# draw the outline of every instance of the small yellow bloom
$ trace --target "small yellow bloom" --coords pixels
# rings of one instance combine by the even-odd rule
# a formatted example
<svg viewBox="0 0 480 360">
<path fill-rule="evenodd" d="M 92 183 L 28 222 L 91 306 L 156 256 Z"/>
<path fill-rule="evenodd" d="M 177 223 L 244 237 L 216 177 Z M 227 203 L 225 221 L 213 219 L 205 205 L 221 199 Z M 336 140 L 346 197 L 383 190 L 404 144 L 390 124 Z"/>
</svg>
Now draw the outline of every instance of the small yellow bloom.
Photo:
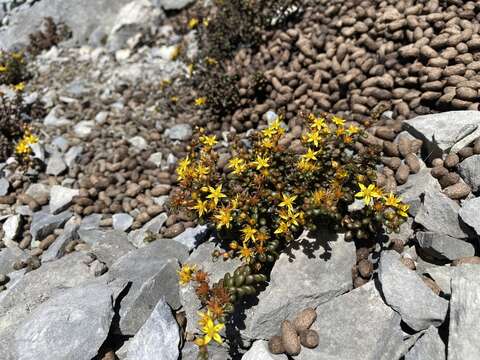
<svg viewBox="0 0 480 360">
<path fill-rule="evenodd" d="M 195 210 L 197 210 L 199 216 L 202 217 L 203 215 L 204 214 L 208 212 L 207 201 L 202 201 L 199 199 L 197 199 L 197 205 L 194 206 L 190 209 Z"/>
<path fill-rule="evenodd" d="M 220 344 L 222 343 L 222 339 L 219 333 L 220 330 L 224 327 L 223 323 L 214 324 L 213 320 L 212 319 L 208 319 L 206 324 L 202 329 L 202 331 L 205 335 L 203 339 L 204 345 L 207 345 L 212 339 L 218 343 Z"/>
<path fill-rule="evenodd" d="M 210 186 L 209 185 L 208 190 L 210 193 L 207 197 L 208 199 L 212 199 L 216 207 L 216 204 L 217 206 L 219 200 L 226 197 L 226 195 L 221 192 L 222 190 L 222 185 L 220 185 L 216 188 L 214 188 Z"/>
<path fill-rule="evenodd" d="M 298 196 L 297 195 L 289 196 L 285 195 L 287 194 L 282 194 L 283 201 L 277 206 L 282 207 L 288 207 L 286 208 L 290 211 L 293 211 L 293 203 Z"/>
<path fill-rule="evenodd" d="M 255 236 L 258 231 L 257 229 L 253 228 L 249 225 L 247 225 L 241 230 L 244 235 L 244 243 L 249 242 L 247 241 L 251 240 L 254 242 L 256 241 L 256 237 Z"/>
<path fill-rule="evenodd" d="M 257 156 L 256 161 L 252 162 L 253 165 L 256 166 L 256 170 L 260 170 L 263 168 L 267 168 L 270 166 L 269 163 L 270 159 L 269 157 L 265 157 Z"/>
<path fill-rule="evenodd" d="M 14 89 L 19 92 L 23 91 L 25 88 L 25 83 L 23 82 L 21 82 L 19 83 L 15 85 L 14 84 Z"/>
<path fill-rule="evenodd" d="M 227 230 L 231 228 L 231 223 L 232 219 L 231 210 L 226 208 L 221 208 L 218 213 L 214 215 L 214 217 L 217 221 L 216 229 L 220 229 L 224 226 Z"/>
<path fill-rule="evenodd" d="M 204 312 L 198 311 L 197 314 L 199 317 L 198 323 L 200 327 L 202 327 L 206 326 L 207 322 L 212 319 L 212 314 L 210 310 L 207 310 L 207 312 Z"/>
<path fill-rule="evenodd" d="M 197 166 L 196 173 L 201 176 L 202 175 L 208 175 L 210 170 L 210 168 L 201 164 L 200 164 Z"/>
<path fill-rule="evenodd" d="M 246 170 L 246 165 L 244 160 L 240 158 L 236 157 L 230 159 L 228 165 L 229 168 L 235 170 L 232 172 L 236 175 L 238 175 L 242 173 Z"/>
<path fill-rule="evenodd" d="M 325 123 L 325 119 L 323 118 L 317 118 L 315 116 L 312 122 L 311 127 L 314 129 L 320 130 L 324 128 L 326 126 Z"/>
<path fill-rule="evenodd" d="M 398 208 L 397 212 L 400 216 L 404 217 L 408 217 L 408 211 L 410 207 L 410 205 L 406 204 L 401 204 L 403 205 L 399 205 Z"/>
<path fill-rule="evenodd" d="M 193 29 L 198 26 L 199 22 L 200 21 L 196 18 L 191 18 L 188 23 L 188 27 L 189 29 Z"/>
<path fill-rule="evenodd" d="M 195 64 L 191 63 L 187 66 L 187 70 L 190 77 L 193 73 L 194 69 L 194 65 Z"/>
<path fill-rule="evenodd" d="M 5 66 L 0 66 L 0 72 L 6 72 L 7 71 L 7 67 Z"/>
<path fill-rule="evenodd" d="M 202 23 L 204 23 L 202 24 L 206 27 L 208 27 L 209 23 L 209 19 L 207 18 L 205 18 Z"/>
<path fill-rule="evenodd" d="M 267 138 L 271 138 L 276 134 L 276 130 L 274 128 L 270 127 L 266 128 L 267 129 L 262 130 L 262 134 Z"/>
<path fill-rule="evenodd" d="M 289 227 L 287 222 L 283 221 L 281 221 L 278 228 L 273 232 L 276 234 L 284 234 L 289 232 Z"/>
<path fill-rule="evenodd" d="M 244 261 L 248 263 L 251 259 L 253 255 L 253 254 L 252 250 L 244 245 L 240 250 L 239 252 L 240 254 L 240 258 Z"/>
<path fill-rule="evenodd" d="M 202 106 L 206 104 L 207 100 L 207 98 L 205 97 L 201 97 L 196 99 L 195 100 L 195 105 L 198 106 Z"/>
<path fill-rule="evenodd" d="M 320 152 L 318 151 L 314 151 L 310 148 L 309 147 L 306 154 L 302 155 L 302 159 L 305 159 L 305 161 L 317 160 L 317 159 L 316 155 Z"/>
<path fill-rule="evenodd" d="M 354 195 L 358 198 L 363 198 L 364 201 L 366 205 L 369 205 L 372 199 L 381 197 L 379 191 L 374 184 L 371 184 L 367 187 L 359 182 L 360 191 Z"/>
<path fill-rule="evenodd" d="M 345 120 L 339 117 L 335 116 L 332 117 L 332 122 L 338 126 L 343 126 L 345 124 Z"/>
<path fill-rule="evenodd" d="M 347 129 L 347 133 L 350 135 L 353 135 L 358 133 L 360 130 L 360 128 L 356 126 L 352 125 Z"/>
<path fill-rule="evenodd" d="M 314 132 L 307 133 L 307 142 L 309 143 L 313 143 L 317 148 L 319 145 L 320 140 L 321 142 L 321 137 L 318 131 L 312 131 Z"/>
<path fill-rule="evenodd" d="M 185 285 L 189 283 L 192 279 L 193 274 L 196 270 L 196 266 L 195 265 L 191 266 L 187 264 L 184 264 L 180 270 L 176 270 L 179 276 L 179 281 L 180 285 Z"/>
<path fill-rule="evenodd" d="M 400 204 L 401 200 L 395 196 L 391 191 L 388 196 L 384 198 L 385 202 L 385 205 L 393 207 L 397 207 Z"/>
<path fill-rule="evenodd" d="M 212 147 L 218 143 L 217 138 L 216 140 L 216 135 L 208 136 L 204 135 L 206 136 L 201 136 L 200 139 L 201 143 L 207 146 Z"/>
<path fill-rule="evenodd" d="M 206 60 L 207 64 L 211 65 L 215 65 L 219 63 L 218 62 L 216 59 L 209 57 L 207 57 Z"/>
</svg>

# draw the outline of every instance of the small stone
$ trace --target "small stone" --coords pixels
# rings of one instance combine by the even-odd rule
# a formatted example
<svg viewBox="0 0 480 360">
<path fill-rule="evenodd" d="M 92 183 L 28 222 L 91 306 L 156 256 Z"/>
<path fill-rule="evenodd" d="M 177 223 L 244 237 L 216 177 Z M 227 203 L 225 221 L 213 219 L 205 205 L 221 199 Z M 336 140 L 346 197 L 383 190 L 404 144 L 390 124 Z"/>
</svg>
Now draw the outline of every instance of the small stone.
<svg viewBox="0 0 480 360">
<path fill-rule="evenodd" d="M 300 340 L 294 327 L 290 321 L 284 320 L 281 325 L 281 335 L 282 343 L 285 349 L 285 353 L 292 356 L 300 354 L 301 348 Z"/>
<path fill-rule="evenodd" d="M 177 223 L 165 229 L 164 233 L 163 231 L 163 236 L 166 238 L 174 238 L 185 230 L 184 224 L 182 223 Z"/>
<path fill-rule="evenodd" d="M 129 139 L 128 142 L 137 149 L 139 150 L 143 150 L 147 149 L 148 145 L 146 140 L 142 137 L 140 136 L 136 136 L 134 137 Z"/>
<path fill-rule="evenodd" d="M 151 191 L 152 196 L 158 197 L 159 196 L 168 195 L 171 189 L 171 186 L 166 184 L 158 184 L 160 185 L 156 185 Z"/>
<path fill-rule="evenodd" d="M 312 308 L 307 308 L 298 313 L 297 315 L 292 322 L 293 325 L 295 329 L 298 333 L 301 331 L 309 329 L 310 327 L 315 321 L 317 317 L 316 311 Z"/>
<path fill-rule="evenodd" d="M 404 266 L 413 271 L 416 269 L 415 261 L 409 257 L 402 256 L 400 259 L 401 262 Z"/>
<path fill-rule="evenodd" d="M 422 249 L 423 253 L 435 259 L 443 261 L 452 261 L 459 258 L 475 255 L 475 247 L 471 243 L 451 237 L 446 235 L 438 234 L 434 232 L 417 232 L 416 236 L 419 248 Z"/>
<path fill-rule="evenodd" d="M 480 188 L 480 155 L 474 155 L 460 162 L 458 166 L 458 171 L 462 177 L 466 184 L 470 186 L 473 192 L 477 192 Z"/>
<path fill-rule="evenodd" d="M 79 189 L 72 189 L 57 185 L 53 185 L 50 190 L 50 211 L 52 214 L 56 214 L 65 210 L 71 205 L 74 197 L 79 195 Z"/>
<path fill-rule="evenodd" d="M 113 227 L 115 230 L 126 231 L 132 226 L 133 221 L 133 217 L 128 214 L 124 213 L 120 213 L 122 214 L 114 214 L 112 217 L 113 223 Z"/>
<path fill-rule="evenodd" d="M 268 347 L 269 351 L 273 354 L 281 354 L 285 352 L 285 350 L 283 346 L 282 340 L 280 336 L 272 336 L 268 343 Z"/>
<path fill-rule="evenodd" d="M 160 152 L 156 152 L 158 153 L 154 153 L 149 157 L 148 161 L 153 163 L 158 167 L 160 167 L 162 163 L 163 158 L 163 154 Z"/>
<path fill-rule="evenodd" d="M 317 347 L 319 343 L 319 337 L 318 333 L 314 330 L 304 330 L 299 333 L 301 346 L 302 345 L 308 348 L 312 349 Z"/>
<path fill-rule="evenodd" d="M 468 226 L 474 229 L 478 236 L 480 236 L 480 218 L 478 212 L 480 208 L 480 197 L 476 197 L 478 198 L 473 198 L 464 202 L 458 212 L 458 214 L 464 223 L 465 222 Z"/>
<path fill-rule="evenodd" d="M 367 278 L 367 279 L 372 275 L 373 271 L 373 263 L 365 258 L 358 263 L 358 270 L 360 274 L 363 278 Z"/>
<path fill-rule="evenodd" d="M 187 124 L 177 124 L 172 127 L 165 132 L 168 137 L 172 140 L 176 140 L 185 141 L 189 140 L 192 136 L 193 133 L 191 125 Z"/>
<path fill-rule="evenodd" d="M 73 130 L 76 136 L 83 139 L 88 137 L 92 133 L 93 129 L 95 126 L 95 121 L 83 120 L 78 123 L 74 126 Z"/>
<path fill-rule="evenodd" d="M 471 189 L 466 183 L 462 182 L 459 182 L 455 184 L 450 186 L 449 186 L 444 189 L 443 188 L 443 193 L 447 195 L 450 199 L 457 200 L 465 198 L 471 193 Z"/>
<path fill-rule="evenodd" d="M 3 178 L 1 178 L 0 181 L 0 196 L 4 196 L 8 194 L 8 192 L 10 185 L 7 179 Z"/>
<path fill-rule="evenodd" d="M 444 166 L 449 169 L 456 167 L 460 160 L 458 155 L 456 154 L 448 154 L 445 159 L 444 162 Z"/>
<path fill-rule="evenodd" d="M 475 265 L 480 265 L 480 257 L 476 256 L 468 256 L 470 257 L 466 257 L 454 260 L 452 263 L 452 266 L 459 266 L 468 264 Z"/>
<path fill-rule="evenodd" d="M 67 168 L 67 166 L 64 161 L 62 157 L 59 153 L 55 153 L 49 158 L 46 170 L 47 175 L 52 175 L 57 176 L 64 172 Z"/>
</svg>

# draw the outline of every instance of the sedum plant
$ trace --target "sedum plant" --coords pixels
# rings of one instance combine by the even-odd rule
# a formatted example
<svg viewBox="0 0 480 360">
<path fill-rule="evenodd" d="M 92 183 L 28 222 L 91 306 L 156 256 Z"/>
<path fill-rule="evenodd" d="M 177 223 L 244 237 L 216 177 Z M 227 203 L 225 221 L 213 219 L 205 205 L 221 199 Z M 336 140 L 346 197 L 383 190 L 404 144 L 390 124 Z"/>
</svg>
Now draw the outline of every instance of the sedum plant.
<svg viewBox="0 0 480 360">
<path fill-rule="evenodd" d="M 179 274 L 181 284 L 195 282 L 195 291 L 205 309 L 199 313 L 199 329 L 194 341 L 200 348 L 200 359 L 208 359 L 208 345 L 213 341 L 222 342 L 220 331 L 237 304 L 249 296 L 255 296 L 266 283 L 271 268 L 281 252 L 304 230 L 314 231 L 321 226 L 344 232 L 346 240 L 371 241 L 383 229 L 396 232 L 407 216 L 408 206 L 392 193 L 387 194 L 375 185 L 376 167 L 379 163 L 380 149 L 370 146 L 359 152 L 356 144 L 366 135 L 365 131 L 354 124 L 347 124 L 344 119 L 326 114 L 319 116 L 303 114 L 305 130 L 301 137 L 301 145 L 293 150 L 287 146 L 286 132 L 279 117 L 263 130 L 254 132 L 246 139 L 231 137 L 230 157 L 224 171 L 217 166 L 219 156 L 216 150 L 219 146 L 216 137 L 207 135 L 201 130 L 192 142 L 189 155 L 180 162 L 177 170 L 179 187 L 170 199 L 170 209 L 187 211 L 201 223 L 214 224 L 223 249 L 211 255 L 225 261 L 239 257 L 243 264 L 232 274 L 228 273 L 217 283 L 212 284 L 207 274 L 196 264 L 184 264 Z M 355 206 L 350 206 L 357 199 Z"/>
<path fill-rule="evenodd" d="M 12 86 L 16 90 L 21 92 L 24 88 L 24 82 L 26 79 L 26 62 L 24 56 L 21 52 L 0 52 L 0 84 L 4 85 L 8 85 Z"/>
</svg>

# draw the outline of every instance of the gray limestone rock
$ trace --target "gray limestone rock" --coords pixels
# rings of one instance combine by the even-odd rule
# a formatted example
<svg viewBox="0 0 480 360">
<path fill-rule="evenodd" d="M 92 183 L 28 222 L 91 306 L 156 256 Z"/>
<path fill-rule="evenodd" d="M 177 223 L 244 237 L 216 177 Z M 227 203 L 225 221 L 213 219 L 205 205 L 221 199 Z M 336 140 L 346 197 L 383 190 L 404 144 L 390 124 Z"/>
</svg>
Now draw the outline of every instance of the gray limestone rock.
<svg viewBox="0 0 480 360">
<path fill-rule="evenodd" d="M 342 359 L 357 360 L 390 360 L 400 358 L 404 350 L 403 335 L 400 325 L 400 316 L 382 301 L 382 297 L 372 281 L 346 294 L 337 297 L 332 300 L 321 305 L 316 309 L 317 319 L 311 328 L 319 333 L 319 344 L 317 348 L 311 349 L 303 347 L 299 355 L 294 357 L 295 360 L 306 360 L 319 359 L 338 360 Z"/>
<path fill-rule="evenodd" d="M 451 283 L 450 316 L 448 350 L 448 360 L 477 360 L 480 353 L 480 343 L 478 340 L 478 335 L 480 331 L 480 324 L 478 320 L 480 317 L 480 265 L 464 265 L 455 269 Z"/>
<path fill-rule="evenodd" d="M 160 299 L 148 318 L 135 336 L 130 340 L 126 360 L 158 360 L 161 353 L 162 360 L 177 360 L 179 356 L 179 352 L 178 347 L 180 340 L 178 324 L 173 316 L 170 308 L 164 299 Z"/>
<path fill-rule="evenodd" d="M 292 318 L 300 310 L 307 307 L 316 307 L 351 289 L 352 285 L 351 268 L 355 261 L 355 247 L 353 242 L 346 242 L 342 234 L 336 235 L 327 231 L 320 231 L 313 240 L 304 234 L 295 242 L 297 246 L 291 252 L 291 257 L 286 253 L 280 255 L 272 270 L 270 282 L 265 291 L 261 292 L 258 297 L 258 304 L 246 311 L 245 329 L 242 334 L 248 339 L 267 339 L 276 334 L 283 320 Z"/>
<path fill-rule="evenodd" d="M 381 287 L 386 303 L 399 313 L 403 321 L 413 329 L 419 331 L 427 328 L 431 325 L 438 326 L 445 320 L 448 308 L 448 301 L 434 294 L 414 271 L 411 270 L 401 263 L 399 254 L 393 251 L 384 251 L 381 256 L 378 274 Z"/>
</svg>

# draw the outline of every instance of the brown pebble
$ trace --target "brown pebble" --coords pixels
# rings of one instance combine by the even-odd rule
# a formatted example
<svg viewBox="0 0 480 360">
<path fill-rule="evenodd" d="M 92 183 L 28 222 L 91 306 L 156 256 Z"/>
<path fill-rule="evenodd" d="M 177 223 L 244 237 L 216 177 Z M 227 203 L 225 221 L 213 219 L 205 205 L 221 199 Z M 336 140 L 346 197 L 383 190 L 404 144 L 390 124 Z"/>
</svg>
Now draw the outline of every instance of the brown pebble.
<svg viewBox="0 0 480 360">
<path fill-rule="evenodd" d="M 458 164 L 460 160 L 458 155 L 456 154 L 448 154 L 445 158 L 444 162 L 444 166 L 448 169 L 452 169 L 453 168 Z"/>
<path fill-rule="evenodd" d="M 31 243 L 31 236 L 24 236 L 24 238 L 20 241 L 19 246 L 21 249 L 25 249 L 29 247 Z"/>
<path fill-rule="evenodd" d="M 361 276 L 368 279 L 372 275 L 373 271 L 373 263 L 365 258 L 358 263 L 358 270 Z"/>
<path fill-rule="evenodd" d="M 19 270 L 24 268 L 28 265 L 22 260 L 18 260 L 14 262 L 13 267 L 14 270 Z"/>
<path fill-rule="evenodd" d="M 285 352 L 285 350 L 283 345 L 282 340 L 280 336 L 274 336 L 269 340 L 268 344 L 268 348 L 271 354 L 281 354 Z"/>
<path fill-rule="evenodd" d="M 15 197 L 12 195 L 8 195 L 4 196 L 0 196 L 0 204 L 2 204 L 11 205 L 15 203 Z"/>
<path fill-rule="evenodd" d="M 405 162 L 410 169 L 410 172 L 413 173 L 417 173 L 420 171 L 421 165 L 420 161 L 414 153 L 409 153 L 405 158 Z"/>
<path fill-rule="evenodd" d="M 383 163 L 384 164 L 394 171 L 398 169 L 402 163 L 401 159 L 397 157 L 382 157 L 382 159 L 381 159 Z"/>
<path fill-rule="evenodd" d="M 480 137 L 476 139 L 474 143 L 473 150 L 474 154 L 480 154 Z"/>
<path fill-rule="evenodd" d="M 370 251 L 369 250 L 367 247 L 361 247 L 356 250 L 356 259 L 357 263 L 364 259 L 368 259 Z"/>
<path fill-rule="evenodd" d="M 301 350 L 301 346 L 299 337 L 294 327 L 290 321 L 284 320 L 281 324 L 281 338 L 283 346 L 284 346 L 285 352 L 288 355 L 294 356 L 299 354 Z"/>
<path fill-rule="evenodd" d="M 169 227 L 164 230 L 163 235 L 166 238 L 172 238 L 182 233 L 185 229 L 184 224 L 182 223 L 177 223 Z"/>
<path fill-rule="evenodd" d="M 460 177 L 457 173 L 451 172 L 447 174 L 438 179 L 439 183 L 442 187 L 443 188 L 456 184 L 460 179 Z"/>
<path fill-rule="evenodd" d="M 311 308 L 306 308 L 297 314 L 297 315 L 292 322 L 293 325 L 297 332 L 298 332 L 309 329 L 311 325 L 316 321 L 317 315 L 315 309 Z"/>
<path fill-rule="evenodd" d="M 449 172 L 445 167 L 441 166 L 437 166 L 431 169 L 431 174 L 433 177 L 438 179 L 442 177 L 447 175 Z"/>
<path fill-rule="evenodd" d="M 40 248 L 38 247 L 31 250 L 30 255 L 33 256 L 39 257 L 43 254 L 43 250 Z"/>
<path fill-rule="evenodd" d="M 404 157 L 410 153 L 412 153 L 412 141 L 405 136 L 400 136 L 398 142 L 398 146 L 400 154 Z"/>
<path fill-rule="evenodd" d="M 405 244 L 404 244 L 403 240 L 402 240 L 398 238 L 394 238 L 392 239 L 391 240 L 391 248 L 400 254 L 402 254 L 404 249 Z"/>
<path fill-rule="evenodd" d="M 164 195 L 168 195 L 171 189 L 171 186 L 166 184 L 158 184 L 160 185 L 156 185 L 152 190 L 151 188 L 151 194 L 156 197 Z"/>
<path fill-rule="evenodd" d="M 465 147 L 458 151 L 458 155 L 463 159 L 467 158 L 473 155 L 474 153 L 474 149 L 471 147 Z"/>
<path fill-rule="evenodd" d="M 318 333 L 314 330 L 313 330 L 307 329 L 309 330 L 304 330 L 299 333 L 300 341 L 301 345 L 302 345 L 308 348 L 312 349 L 317 347 L 319 343 L 319 337 Z"/>
<path fill-rule="evenodd" d="M 444 163 L 442 159 L 440 158 L 437 158 L 433 159 L 431 163 L 433 167 L 443 167 Z"/>
<path fill-rule="evenodd" d="M 395 179 L 397 183 L 401 185 L 406 183 L 408 179 L 408 177 L 410 173 L 410 168 L 405 164 L 401 164 L 399 168 L 397 170 L 395 175 Z"/>
<path fill-rule="evenodd" d="M 359 276 L 355 278 L 354 277 L 353 283 L 353 287 L 356 288 L 360 287 L 367 283 L 368 283 L 369 280 L 364 278 L 360 276 Z"/>
<path fill-rule="evenodd" d="M 450 186 L 449 186 L 444 189 L 443 188 L 443 193 L 453 200 L 457 200 L 462 199 L 466 197 L 471 193 L 471 189 L 470 186 L 463 182 L 459 182 L 455 184 Z"/>
<path fill-rule="evenodd" d="M 56 240 L 56 236 L 54 234 L 50 234 L 44 239 L 40 242 L 39 247 L 40 249 L 44 250 L 48 249 L 49 246 Z"/>
</svg>

